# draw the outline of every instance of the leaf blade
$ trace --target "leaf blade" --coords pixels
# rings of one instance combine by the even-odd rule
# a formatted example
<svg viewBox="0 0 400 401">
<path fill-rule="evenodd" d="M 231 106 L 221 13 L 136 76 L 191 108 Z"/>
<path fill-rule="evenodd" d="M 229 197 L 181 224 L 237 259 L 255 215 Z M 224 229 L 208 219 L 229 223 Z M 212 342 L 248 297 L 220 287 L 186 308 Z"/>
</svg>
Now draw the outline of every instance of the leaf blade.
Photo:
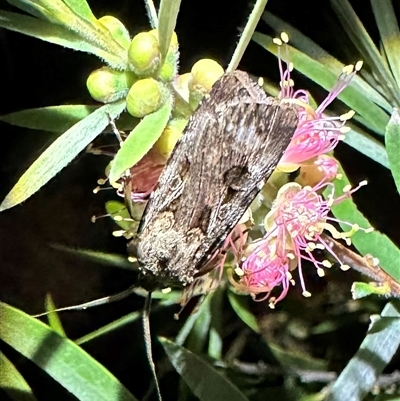
<svg viewBox="0 0 400 401">
<path fill-rule="evenodd" d="M 135 397 L 108 371 L 82 349 L 68 339 L 61 337 L 40 321 L 4 303 L 0 303 L 0 338 L 13 348 L 40 367 L 81 401 L 100 400 L 105 401 L 115 399 L 127 401 L 136 401 Z"/>
<path fill-rule="evenodd" d="M 110 182 L 114 182 L 120 178 L 124 173 L 127 170 L 133 166 L 149 151 L 160 136 L 166 125 L 170 116 L 172 108 L 171 102 L 167 101 L 160 109 L 144 117 L 136 127 L 131 132 L 124 142 L 114 158 L 109 175 Z"/>
<path fill-rule="evenodd" d="M 122 101 L 111 104 L 105 105 L 98 109 L 87 117 L 76 124 L 53 142 L 36 160 L 20 178 L 17 183 L 11 190 L 3 201 L 0 206 L 0 211 L 3 211 L 23 202 L 35 193 L 63 168 L 99 134 L 104 130 L 109 123 L 109 118 L 116 119 L 125 107 L 125 102 Z"/>
</svg>

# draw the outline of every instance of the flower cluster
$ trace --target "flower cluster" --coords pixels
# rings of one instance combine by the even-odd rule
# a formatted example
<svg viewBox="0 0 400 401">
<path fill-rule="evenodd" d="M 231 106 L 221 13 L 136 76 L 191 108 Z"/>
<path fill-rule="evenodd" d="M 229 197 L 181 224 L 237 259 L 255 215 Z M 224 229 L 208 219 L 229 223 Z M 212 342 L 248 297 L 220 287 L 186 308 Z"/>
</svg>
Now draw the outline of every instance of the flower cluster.
<svg viewBox="0 0 400 401">
<path fill-rule="evenodd" d="M 307 297 L 311 295 L 306 288 L 301 263 L 308 261 L 315 265 L 318 276 L 324 276 L 326 268 L 330 268 L 333 264 L 327 259 L 320 261 L 315 258 L 313 251 L 317 249 L 325 251 L 344 270 L 349 269 L 324 241 L 321 235 L 323 231 L 327 231 L 335 238 L 344 239 L 349 245 L 351 235 L 358 230 L 370 231 L 351 224 L 334 219 L 329 215 L 332 205 L 342 201 L 366 183 L 362 182 L 355 188 L 345 188 L 342 194 L 335 196 L 332 181 L 338 177 L 338 162 L 329 154 L 350 129 L 344 125 L 354 114 L 353 110 L 340 116 L 329 117 L 324 115 L 325 109 L 345 88 L 362 65 L 360 61 L 354 66 L 346 66 L 336 84 L 325 99 L 315 110 L 311 107 L 308 94 L 305 90 L 295 90 L 291 74 L 294 65 L 289 62 L 284 63 L 280 56 L 280 52 L 289 39 L 284 32 L 279 39 L 275 39 L 279 52 L 280 85 L 281 89 L 279 96 L 281 101 L 295 104 L 298 110 L 299 122 L 291 142 L 283 156 L 275 174 L 285 174 L 295 171 L 299 172 L 295 182 L 275 183 L 274 199 L 267 201 L 265 188 L 253 204 L 251 210 L 259 217 L 261 205 L 270 206 L 270 210 L 264 218 L 261 227 L 264 237 L 253 240 L 253 231 L 248 235 L 245 223 L 251 221 L 251 213 L 240 221 L 226 241 L 222 252 L 213 256 L 211 264 L 215 261 L 212 274 L 220 280 L 226 258 L 226 251 L 230 250 L 234 257 L 232 264 L 237 267 L 228 271 L 230 281 L 238 290 L 252 295 L 254 299 L 261 300 L 269 299 L 269 304 L 272 308 L 286 296 L 291 284 L 295 284 L 291 271 L 297 269 L 303 295 Z M 163 163 L 158 161 L 155 152 L 150 152 L 143 160 L 131 169 L 133 191 L 131 197 L 135 201 L 144 201 L 156 185 Z M 348 224 L 349 228 L 347 232 L 339 232 L 332 223 Z M 271 293 L 276 287 L 281 287 L 280 296 L 272 297 Z M 260 230 L 257 224 L 254 228 Z M 274 181 L 274 174 L 270 181 Z"/>
<path fill-rule="evenodd" d="M 231 281 L 237 289 L 251 294 L 255 299 L 262 300 L 269 298 L 269 303 L 272 308 L 287 295 L 290 284 L 295 284 L 291 272 L 297 268 L 303 295 L 307 297 L 312 295 L 306 289 L 301 263 L 306 260 L 312 263 L 321 277 L 325 275 L 325 268 L 330 268 L 333 264 L 327 259 L 320 261 L 314 257 L 313 251 L 317 249 L 326 251 L 342 270 L 346 270 L 350 267 L 343 264 L 337 255 L 327 245 L 321 236 L 325 229 L 335 238 L 344 239 L 349 245 L 351 235 L 358 230 L 368 231 L 350 223 L 336 220 L 329 215 L 332 205 L 342 201 L 367 182 L 361 182 L 355 189 L 345 187 L 342 195 L 335 197 L 332 181 L 337 177 L 338 165 L 335 159 L 327 154 L 333 150 L 349 129 L 344 125 L 354 114 L 353 110 L 338 117 L 327 117 L 322 114 L 326 108 L 344 89 L 362 65 L 361 61 L 354 66 L 346 66 L 334 87 L 315 111 L 310 105 L 307 92 L 303 90 L 294 90 L 294 83 L 290 75 L 294 65 L 290 63 L 283 64 L 279 53 L 279 66 L 281 78 L 281 89 L 279 97 L 282 101 L 296 104 L 298 108 L 299 123 L 290 145 L 284 154 L 278 167 L 279 170 L 288 172 L 300 169 L 299 179 L 295 182 L 286 183 L 278 191 L 270 212 L 266 215 L 263 225 L 266 233 L 264 237 L 248 245 L 240 262 L 231 276 Z M 332 223 L 340 223 L 350 226 L 347 232 L 339 232 Z M 288 36 L 283 33 L 280 39 L 275 39 L 275 43 L 281 48 L 283 44 L 288 42 Z M 276 286 L 281 286 L 281 294 L 277 297 L 270 297 L 271 292 Z M 332 190 L 324 197 L 320 193 L 328 188 Z"/>
</svg>

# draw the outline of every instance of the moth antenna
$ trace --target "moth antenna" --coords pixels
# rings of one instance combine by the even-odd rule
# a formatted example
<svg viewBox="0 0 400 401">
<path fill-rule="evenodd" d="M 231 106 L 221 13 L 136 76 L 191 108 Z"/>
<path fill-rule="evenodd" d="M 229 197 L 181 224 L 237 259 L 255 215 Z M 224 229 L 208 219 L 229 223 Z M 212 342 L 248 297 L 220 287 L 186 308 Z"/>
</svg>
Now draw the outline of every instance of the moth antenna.
<svg viewBox="0 0 400 401">
<path fill-rule="evenodd" d="M 152 348 L 150 328 L 150 322 L 151 300 L 152 292 L 149 291 L 145 301 L 142 320 L 143 326 L 146 354 L 150 367 L 153 377 L 157 393 L 158 399 L 160 401 L 162 401 L 161 393 L 158 380 L 157 378 L 155 366 L 152 353 Z"/>
<path fill-rule="evenodd" d="M 84 303 L 77 305 L 70 306 L 66 307 L 58 308 L 54 310 L 42 313 L 35 315 L 31 315 L 34 317 L 40 317 L 45 316 L 53 312 L 67 311 L 78 310 L 85 310 L 88 308 L 97 306 L 121 300 L 127 297 L 133 293 L 136 286 L 130 286 L 129 288 L 119 293 L 94 300 Z"/>
</svg>

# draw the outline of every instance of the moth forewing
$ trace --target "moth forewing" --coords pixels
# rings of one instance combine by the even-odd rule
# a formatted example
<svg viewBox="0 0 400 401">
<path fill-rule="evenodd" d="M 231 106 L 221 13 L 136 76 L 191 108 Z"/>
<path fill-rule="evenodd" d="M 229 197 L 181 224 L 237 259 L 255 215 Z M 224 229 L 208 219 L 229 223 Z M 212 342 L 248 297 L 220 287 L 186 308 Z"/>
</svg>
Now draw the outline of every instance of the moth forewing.
<svg viewBox="0 0 400 401">
<path fill-rule="evenodd" d="M 189 285 L 201 268 L 222 244 L 250 205 L 278 163 L 293 135 L 298 123 L 298 113 L 295 107 L 268 96 L 245 72 L 238 71 L 221 77 L 193 115 L 161 174 L 157 187 L 150 196 L 138 232 L 138 237 L 127 246 L 134 251 L 145 279 L 145 287 L 150 290 L 171 285 Z"/>
</svg>

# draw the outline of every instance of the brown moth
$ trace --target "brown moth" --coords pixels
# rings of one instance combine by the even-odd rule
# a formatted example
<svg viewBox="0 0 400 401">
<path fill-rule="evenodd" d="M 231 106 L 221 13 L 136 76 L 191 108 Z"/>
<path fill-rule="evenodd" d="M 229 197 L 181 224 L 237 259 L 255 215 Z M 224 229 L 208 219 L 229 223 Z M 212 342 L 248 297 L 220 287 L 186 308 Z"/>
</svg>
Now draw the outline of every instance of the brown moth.
<svg viewBox="0 0 400 401">
<path fill-rule="evenodd" d="M 218 80 L 192 116 L 180 140 L 173 151 L 146 206 L 136 237 L 128 245 L 129 252 L 137 257 L 143 277 L 143 287 L 150 291 L 160 287 L 175 286 L 187 286 L 204 273 L 202 269 L 220 247 L 255 198 L 274 169 L 289 144 L 298 124 L 298 112 L 294 106 L 266 95 L 262 88 L 244 72 L 236 71 L 224 75 Z"/>
</svg>

